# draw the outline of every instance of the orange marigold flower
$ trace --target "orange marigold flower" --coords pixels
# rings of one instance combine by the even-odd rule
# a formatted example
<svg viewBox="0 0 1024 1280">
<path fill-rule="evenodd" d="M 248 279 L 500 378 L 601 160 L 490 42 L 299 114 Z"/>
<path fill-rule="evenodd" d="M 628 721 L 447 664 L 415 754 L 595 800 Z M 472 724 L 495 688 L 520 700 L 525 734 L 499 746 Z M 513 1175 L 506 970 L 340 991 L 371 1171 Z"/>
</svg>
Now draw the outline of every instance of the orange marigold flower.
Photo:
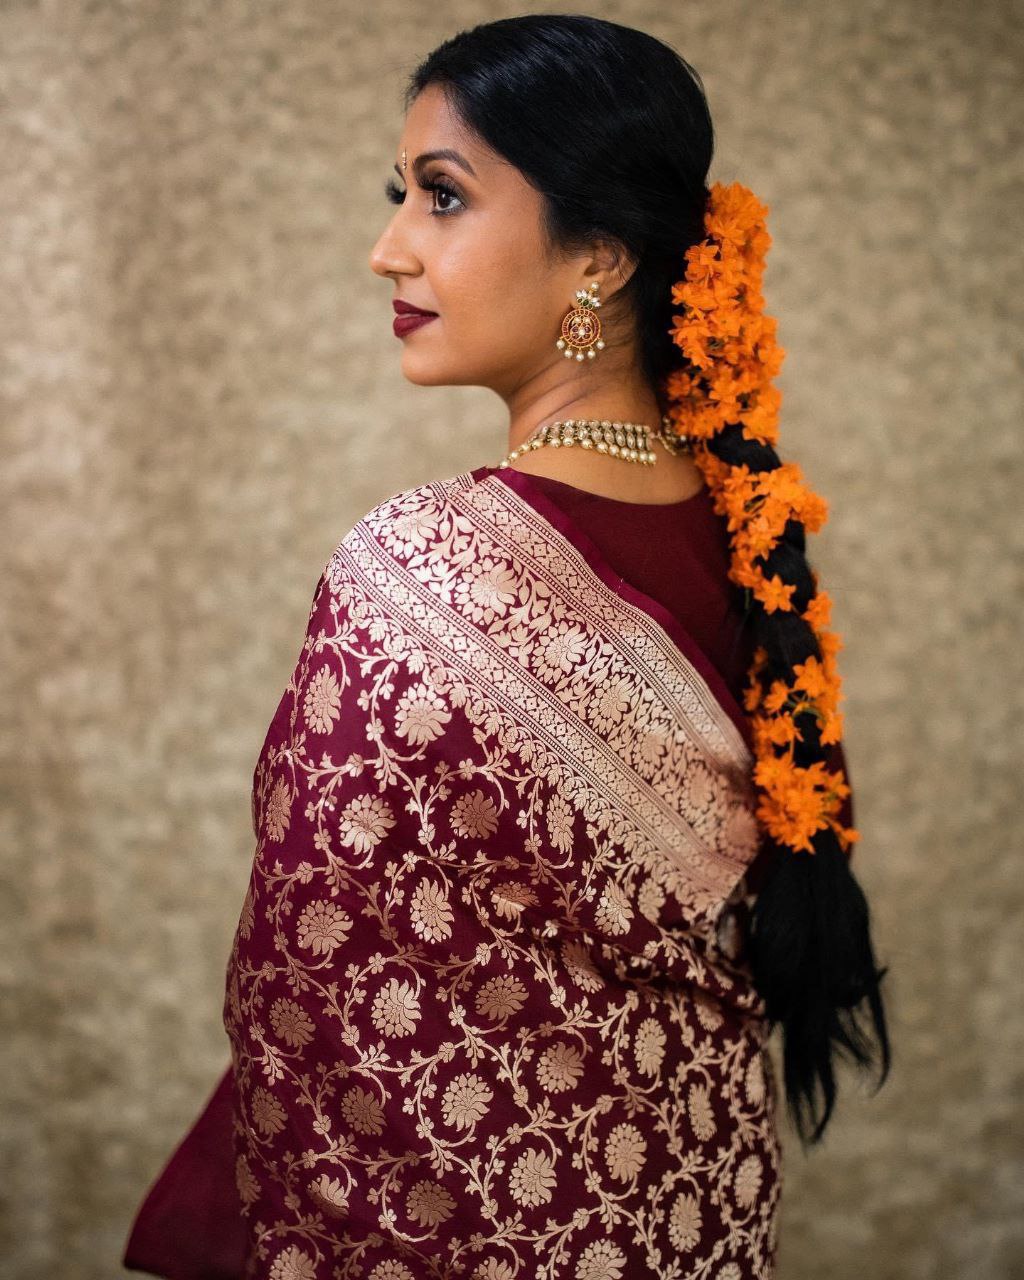
<svg viewBox="0 0 1024 1280">
<path fill-rule="evenodd" d="M 791 688 L 786 682 L 780 679 L 772 680 L 770 689 L 763 699 L 765 709 L 771 712 L 778 712 L 785 704 L 791 693 Z"/>
<path fill-rule="evenodd" d="M 840 636 L 834 632 L 828 631 L 824 631 L 818 636 L 819 646 L 822 650 L 824 661 L 834 657 L 843 647 L 843 642 Z"/>
<path fill-rule="evenodd" d="M 754 588 L 755 595 L 764 603 L 766 610 L 770 613 L 778 609 L 792 609 L 791 597 L 796 584 L 785 584 L 778 574 L 774 574 L 769 578 L 763 578 Z"/>
<path fill-rule="evenodd" d="M 823 630 L 828 626 L 831 610 L 831 598 L 819 588 L 816 593 L 808 603 L 802 615 L 815 632 Z"/>
<path fill-rule="evenodd" d="M 786 746 L 798 741 L 802 741 L 802 736 L 796 724 L 792 714 L 787 715 L 782 714 L 769 721 L 765 732 L 769 741 L 775 744 Z"/>
<path fill-rule="evenodd" d="M 752 589 L 761 581 L 761 574 L 749 564 L 741 561 L 734 561 L 728 572 L 729 578 L 740 586 Z"/>
<path fill-rule="evenodd" d="M 800 510 L 800 518 L 807 532 L 817 532 L 827 520 L 828 510 L 827 500 L 813 493 L 807 493 L 804 498 Z"/>
<path fill-rule="evenodd" d="M 781 368 L 786 354 L 777 341 L 777 319 L 766 314 L 760 287 L 771 237 L 766 228 L 767 208 L 742 183 L 712 185 L 704 219 L 705 238 L 685 252 L 685 276 L 672 287 L 672 302 L 680 307 L 669 331 L 685 362 L 665 378 L 664 388 L 671 427 L 692 439 L 692 457 L 703 474 L 716 513 L 724 518 L 730 537 L 729 579 L 759 600 L 766 613 L 793 609 L 794 586 L 761 568 L 792 518 L 808 532 L 818 531 L 827 519 L 827 502 L 808 488 L 799 465 L 790 461 L 754 474 L 746 464 L 732 466 L 713 453 L 711 439 L 728 426 L 736 423 L 746 439 L 770 447 L 777 442 L 781 394 L 771 382 Z M 769 655 L 763 645 L 757 646 L 742 699 L 752 725 L 755 754 L 754 781 L 760 789 L 756 818 L 775 841 L 794 850 L 814 851 L 813 835 L 828 826 L 846 851 L 860 836 L 855 829 L 842 827 L 836 816 L 849 784 L 819 761 L 803 769 L 793 760 L 793 746 L 800 738 L 795 719 L 804 710 L 817 715 L 821 744 L 839 742 L 842 733 L 841 684 L 835 657 L 843 642 L 829 627 L 831 603 L 811 568 L 815 593 L 800 615 L 815 635 L 820 654 L 794 666 L 794 685 L 775 678 L 766 692 L 762 682 Z"/>
<path fill-rule="evenodd" d="M 833 712 L 825 716 L 819 735 L 820 740 L 823 745 L 830 745 L 841 741 L 842 735 L 843 718 L 841 713 Z"/>
<path fill-rule="evenodd" d="M 685 256 L 688 264 L 686 270 L 686 285 L 682 281 L 673 287 L 672 298 L 673 302 L 686 302 L 692 293 L 692 284 L 708 281 L 713 274 L 718 257 L 717 247 L 706 242 L 687 248 Z"/>
<path fill-rule="evenodd" d="M 773 752 L 765 755 L 756 762 L 754 769 L 754 778 L 756 782 L 767 790 L 783 787 L 788 782 L 790 770 L 786 759 L 777 755 Z"/>
<path fill-rule="evenodd" d="M 825 693 L 828 688 L 828 681 L 822 666 L 818 659 L 812 655 L 805 662 L 794 665 L 795 685 L 806 692 L 813 698 Z"/>
</svg>

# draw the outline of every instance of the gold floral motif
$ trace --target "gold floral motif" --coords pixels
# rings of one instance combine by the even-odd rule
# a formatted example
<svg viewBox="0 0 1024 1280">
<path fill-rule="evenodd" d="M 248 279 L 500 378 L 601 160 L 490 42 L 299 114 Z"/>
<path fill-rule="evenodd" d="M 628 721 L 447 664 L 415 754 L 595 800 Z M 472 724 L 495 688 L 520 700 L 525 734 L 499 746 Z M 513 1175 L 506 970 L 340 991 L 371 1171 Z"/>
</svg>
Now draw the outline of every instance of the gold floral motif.
<svg viewBox="0 0 1024 1280">
<path fill-rule="evenodd" d="M 632 1276 L 731 1277 L 705 1235 L 726 1209 L 727 1256 L 763 1271 L 773 1241 L 778 1162 L 772 1081 L 763 1069 L 764 1008 L 740 959 L 732 910 L 745 900 L 744 874 L 758 847 L 747 744 L 704 680 L 662 627 L 600 580 L 574 545 L 494 475 L 479 483 L 467 474 L 395 495 L 361 519 L 332 555 L 317 586 L 303 648 L 253 775 L 256 852 L 226 975 L 224 1019 L 231 1040 L 239 1116 L 235 1177 L 261 1275 L 269 1280 L 419 1280 L 442 1262 L 465 1280 L 520 1280 L 553 1258 L 556 1280 L 631 1280 Z"/>
</svg>

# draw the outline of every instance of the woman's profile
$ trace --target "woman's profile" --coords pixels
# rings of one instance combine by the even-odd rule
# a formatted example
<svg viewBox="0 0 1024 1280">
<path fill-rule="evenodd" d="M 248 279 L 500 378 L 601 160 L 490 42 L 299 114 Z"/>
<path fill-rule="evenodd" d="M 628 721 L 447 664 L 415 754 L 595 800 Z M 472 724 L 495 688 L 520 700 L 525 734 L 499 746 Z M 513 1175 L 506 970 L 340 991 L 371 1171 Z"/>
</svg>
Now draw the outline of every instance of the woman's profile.
<svg viewBox="0 0 1024 1280">
<path fill-rule="evenodd" d="M 741 184 L 708 186 L 714 131 L 698 73 L 673 48 L 642 32 L 591 16 L 537 14 L 484 23 L 443 42 L 411 74 L 387 197 L 397 206 L 370 252 L 368 267 L 390 286 L 403 375 L 414 384 L 486 386 L 508 409 L 508 436 L 491 460 L 385 498 L 344 536 L 319 575 L 303 643 L 256 762 L 251 800 L 256 851 L 227 967 L 223 1014 L 232 1063 L 139 1210 L 123 1261 L 128 1268 L 168 1277 L 276 1280 L 569 1280 L 746 1280 L 774 1275 L 782 1178 L 781 1102 L 806 1148 L 820 1141 L 836 1105 L 839 1060 L 888 1075 L 890 1048 L 866 901 L 850 865 L 856 839 L 828 597 L 806 557 L 806 534 L 822 525 L 826 507 L 776 449 L 780 353 L 758 286 L 766 250 L 765 209 Z M 778 1027 L 783 1071 L 777 1081 L 767 1041 Z"/>
</svg>

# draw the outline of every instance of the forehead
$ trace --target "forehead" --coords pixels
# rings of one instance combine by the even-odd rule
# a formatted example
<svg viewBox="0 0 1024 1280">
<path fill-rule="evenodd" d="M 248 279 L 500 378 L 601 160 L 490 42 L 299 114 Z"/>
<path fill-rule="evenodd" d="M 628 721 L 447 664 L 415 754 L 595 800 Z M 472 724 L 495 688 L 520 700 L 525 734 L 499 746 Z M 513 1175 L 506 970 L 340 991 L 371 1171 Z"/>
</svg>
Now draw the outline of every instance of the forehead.
<svg viewBox="0 0 1024 1280">
<path fill-rule="evenodd" d="M 467 160 L 478 178 L 497 158 L 469 130 L 450 106 L 441 88 L 431 84 L 421 92 L 408 109 L 399 142 L 399 164 L 403 148 L 410 168 L 420 154 L 445 149 L 457 151 Z"/>
</svg>

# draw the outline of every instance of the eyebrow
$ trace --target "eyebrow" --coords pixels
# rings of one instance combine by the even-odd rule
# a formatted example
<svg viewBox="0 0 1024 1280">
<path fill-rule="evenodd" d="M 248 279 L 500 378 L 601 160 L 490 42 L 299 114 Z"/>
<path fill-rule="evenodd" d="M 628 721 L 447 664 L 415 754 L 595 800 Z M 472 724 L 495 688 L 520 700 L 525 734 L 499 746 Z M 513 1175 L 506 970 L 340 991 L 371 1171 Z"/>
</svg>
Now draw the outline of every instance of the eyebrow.
<svg viewBox="0 0 1024 1280">
<path fill-rule="evenodd" d="M 448 147 L 420 154 L 412 163 L 413 170 L 418 176 L 422 166 L 432 160 L 448 160 L 460 166 L 476 179 L 476 173 L 467 159 L 455 150 Z M 397 162 L 393 168 L 404 180 L 404 174 Z"/>
</svg>

